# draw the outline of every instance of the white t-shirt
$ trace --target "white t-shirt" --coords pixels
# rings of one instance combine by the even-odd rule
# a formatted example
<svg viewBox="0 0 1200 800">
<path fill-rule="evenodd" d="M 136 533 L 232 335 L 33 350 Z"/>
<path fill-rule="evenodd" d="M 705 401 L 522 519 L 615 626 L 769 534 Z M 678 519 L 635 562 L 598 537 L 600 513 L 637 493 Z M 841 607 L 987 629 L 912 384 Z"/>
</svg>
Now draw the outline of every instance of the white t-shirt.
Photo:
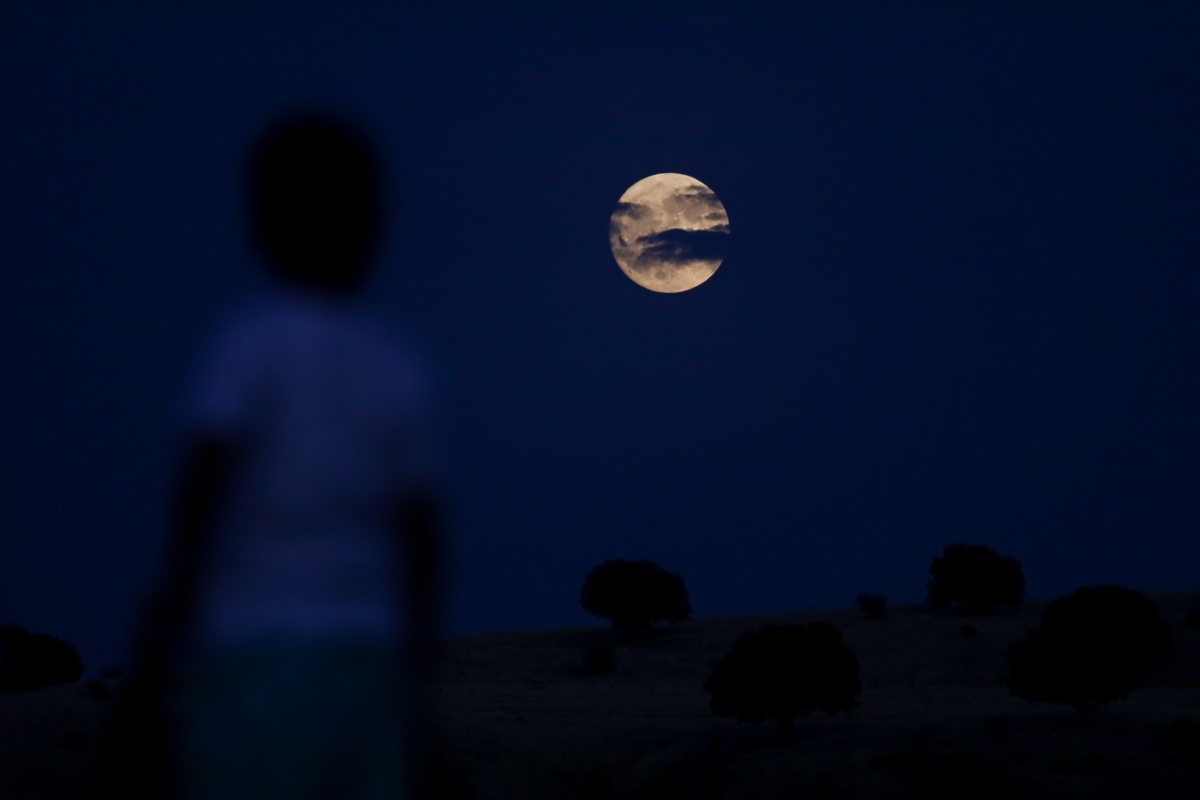
<svg viewBox="0 0 1200 800">
<path fill-rule="evenodd" d="M 214 537 L 200 595 L 198 632 L 204 645 L 227 645 L 275 637 L 309 640 L 346 639 L 391 642 L 401 633 L 404 622 L 398 585 L 403 554 L 387 521 L 388 505 L 409 486 L 430 481 L 433 472 L 432 395 L 428 366 L 419 350 L 350 303 L 289 289 L 248 310 L 221 328 L 204 359 L 185 409 L 186 424 L 193 432 L 231 438 L 238 443 L 242 457 Z"/>
</svg>

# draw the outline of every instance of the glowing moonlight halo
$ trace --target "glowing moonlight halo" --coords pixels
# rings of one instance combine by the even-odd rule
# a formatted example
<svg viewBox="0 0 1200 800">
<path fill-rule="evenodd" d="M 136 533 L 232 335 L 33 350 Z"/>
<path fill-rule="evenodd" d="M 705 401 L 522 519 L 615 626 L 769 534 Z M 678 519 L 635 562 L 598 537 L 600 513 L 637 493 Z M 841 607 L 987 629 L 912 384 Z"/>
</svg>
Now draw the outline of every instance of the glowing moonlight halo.
<svg viewBox="0 0 1200 800">
<path fill-rule="evenodd" d="M 655 292 L 676 293 L 692 289 L 710 278 L 722 262 L 730 228 L 725 208 L 711 189 L 695 178 L 677 173 L 661 173 L 644 178 L 633 185 L 622 195 L 610 219 L 610 245 L 615 259 L 626 275 L 636 283 Z"/>
</svg>

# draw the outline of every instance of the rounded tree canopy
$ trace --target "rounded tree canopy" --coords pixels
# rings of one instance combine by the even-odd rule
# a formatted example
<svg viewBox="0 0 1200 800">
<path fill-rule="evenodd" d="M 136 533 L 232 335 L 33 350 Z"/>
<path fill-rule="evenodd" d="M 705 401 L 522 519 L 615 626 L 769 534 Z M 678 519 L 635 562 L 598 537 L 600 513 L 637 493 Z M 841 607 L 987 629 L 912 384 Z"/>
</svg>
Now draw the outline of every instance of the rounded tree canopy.
<svg viewBox="0 0 1200 800">
<path fill-rule="evenodd" d="M 1104 704 L 1127 695 L 1135 686 L 1136 668 L 1171 646 L 1171 633 L 1155 605 L 1140 592 L 1116 585 L 1084 587 L 1051 602 L 1042 613 L 1042 628 L 1033 631 L 1010 649 L 1009 658 L 1012 669 L 1010 684 L 1013 694 L 1034 701 L 1061 702 L 1074 706 L 1081 717 L 1085 717 Z"/>
<path fill-rule="evenodd" d="M 613 627 L 629 630 L 665 620 L 675 622 L 690 619 L 692 610 L 686 586 L 680 574 L 668 572 L 653 562 L 647 560 L 629 561 L 619 558 L 605 561 L 586 574 L 579 604 L 590 613 L 612 620 Z"/>
<path fill-rule="evenodd" d="M 1051 601 L 1042 613 L 1042 627 L 1048 630 L 1070 631 L 1078 635 L 1087 635 L 1111 641 L 1137 663 L 1141 663 L 1169 649 L 1173 638 L 1169 626 L 1162 618 L 1158 607 L 1141 592 L 1117 585 L 1094 585 L 1080 588 L 1069 594 Z"/>
<path fill-rule="evenodd" d="M 702 686 L 713 695 L 709 706 L 717 716 L 731 716 L 755 725 L 767 718 L 777 720 L 786 737 L 796 716 L 806 717 L 817 708 L 830 714 L 855 709 L 861 688 L 854 649 L 843 643 L 841 633 L 827 623 L 814 622 L 807 625 L 766 625 L 759 630 L 741 635 L 725 657 L 714 663 L 712 673 Z"/>
<path fill-rule="evenodd" d="M 927 585 L 929 606 L 944 607 L 954 603 L 962 603 L 970 613 L 981 613 L 998 604 L 1019 605 L 1024 595 L 1025 580 L 1020 562 L 1011 557 L 1002 557 L 993 549 L 983 545 L 956 544 L 945 547 L 944 555 L 934 558 L 929 571 L 930 579 Z"/>
</svg>

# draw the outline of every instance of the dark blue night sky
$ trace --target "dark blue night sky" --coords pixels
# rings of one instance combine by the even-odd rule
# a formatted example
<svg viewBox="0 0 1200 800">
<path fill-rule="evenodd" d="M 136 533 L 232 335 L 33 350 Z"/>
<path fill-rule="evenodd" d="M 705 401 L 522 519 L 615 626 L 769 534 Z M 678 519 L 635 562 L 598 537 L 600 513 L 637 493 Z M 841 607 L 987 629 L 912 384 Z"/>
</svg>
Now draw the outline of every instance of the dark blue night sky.
<svg viewBox="0 0 1200 800">
<path fill-rule="evenodd" d="M 443 372 L 454 519 L 446 634 L 603 624 L 577 606 L 584 572 L 608 557 L 649 558 L 685 576 L 697 617 L 847 605 L 859 591 L 885 592 L 893 603 L 922 601 L 928 563 L 947 543 L 985 543 L 1020 559 L 1035 597 L 1109 581 L 1149 591 L 1200 588 L 1200 11 L 1197 3 L 473 4 L 6 4 L 0 7 L 0 524 L 0 616 L 78 644 L 90 669 L 123 661 L 133 609 L 159 564 L 176 441 L 172 416 L 205 331 L 265 283 L 245 243 L 239 170 L 252 137 L 277 113 L 313 103 L 356 115 L 379 137 L 393 174 L 393 227 L 370 300 L 428 343 Z M 607 247 L 608 216 L 628 185 L 658 171 L 691 174 L 715 190 L 730 214 L 732 251 L 712 280 L 679 296 L 648 293 L 622 275 Z"/>
</svg>

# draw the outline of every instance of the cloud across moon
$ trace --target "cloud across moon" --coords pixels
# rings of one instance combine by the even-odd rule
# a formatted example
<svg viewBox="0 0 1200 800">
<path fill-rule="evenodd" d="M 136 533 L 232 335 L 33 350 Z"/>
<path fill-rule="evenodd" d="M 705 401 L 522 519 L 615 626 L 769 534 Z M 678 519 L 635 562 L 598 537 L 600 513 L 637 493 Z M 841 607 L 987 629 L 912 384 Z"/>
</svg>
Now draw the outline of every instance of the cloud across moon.
<svg viewBox="0 0 1200 800">
<path fill-rule="evenodd" d="M 616 262 L 631 280 L 650 290 L 663 293 L 676 293 L 694 288 L 712 276 L 724 258 L 730 228 L 725 208 L 709 187 L 692 177 L 675 173 L 661 173 L 644 178 L 633 185 L 622 195 L 610 219 L 610 244 Z"/>
</svg>

